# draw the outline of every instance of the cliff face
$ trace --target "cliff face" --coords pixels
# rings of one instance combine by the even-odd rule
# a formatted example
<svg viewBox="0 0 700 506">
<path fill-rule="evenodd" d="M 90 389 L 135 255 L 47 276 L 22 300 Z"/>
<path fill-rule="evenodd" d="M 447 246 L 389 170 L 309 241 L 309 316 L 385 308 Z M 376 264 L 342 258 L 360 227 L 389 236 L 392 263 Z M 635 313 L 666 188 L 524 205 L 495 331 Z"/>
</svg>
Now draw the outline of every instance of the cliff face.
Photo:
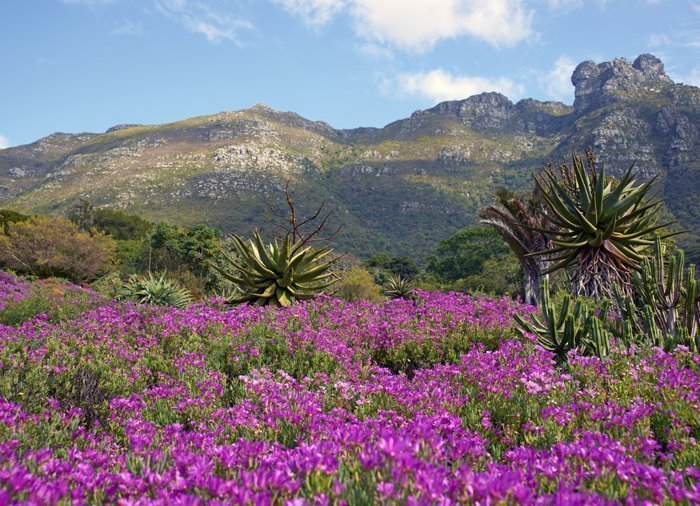
<svg viewBox="0 0 700 506">
<path fill-rule="evenodd" d="M 644 54 L 631 63 L 623 58 L 603 63 L 583 62 L 574 70 L 575 105 L 526 99 L 515 104 L 499 93 L 485 93 L 462 100 L 445 102 L 380 128 L 337 130 L 328 125 L 258 105 L 243 111 L 221 113 L 158 126 L 119 125 L 102 134 L 54 134 L 29 145 L 0 150 L 0 204 L 22 211 L 59 212 L 82 196 L 99 206 L 120 207 L 148 218 L 185 223 L 204 222 L 244 234 L 255 226 L 264 227 L 265 200 L 276 201 L 285 182 L 289 181 L 298 201 L 310 208 L 325 199 L 336 208 L 336 221 L 345 224 L 336 246 L 363 255 L 381 249 L 398 254 L 418 256 L 432 250 L 438 241 L 475 220 L 478 209 L 489 202 L 496 188 L 529 189 L 532 171 L 548 161 L 570 157 L 571 150 L 592 146 L 611 173 L 620 174 L 634 161 L 643 178 L 661 174 L 659 186 L 670 210 L 694 236 L 685 240 L 697 243 L 700 232 L 700 89 L 675 83 L 665 74 L 661 60 Z"/>
</svg>

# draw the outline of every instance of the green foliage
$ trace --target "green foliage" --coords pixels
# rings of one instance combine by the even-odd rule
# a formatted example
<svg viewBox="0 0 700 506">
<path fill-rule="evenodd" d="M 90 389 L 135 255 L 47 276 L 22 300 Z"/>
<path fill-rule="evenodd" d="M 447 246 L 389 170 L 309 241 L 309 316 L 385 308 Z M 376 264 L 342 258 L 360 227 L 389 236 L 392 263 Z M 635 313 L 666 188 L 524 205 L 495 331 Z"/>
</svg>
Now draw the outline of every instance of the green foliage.
<svg viewBox="0 0 700 506">
<path fill-rule="evenodd" d="M 500 296 L 507 295 L 518 294 L 522 292 L 522 270 L 517 258 L 513 254 L 509 253 L 501 257 L 485 260 L 482 266 L 482 273 L 471 275 L 450 285 L 452 289 L 465 292 L 477 292 Z"/>
<path fill-rule="evenodd" d="M 19 213 L 15 211 L 8 209 L 0 209 L 0 224 L 3 233 L 7 233 L 7 228 L 8 224 L 13 223 L 22 222 L 27 220 L 32 216 Z"/>
<path fill-rule="evenodd" d="M 182 309 L 188 306 L 192 301 L 192 296 L 189 291 L 181 287 L 174 281 L 166 278 L 166 273 L 164 272 L 157 277 L 150 273 L 146 276 L 132 275 L 119 291 L 118 296 L 119 300 L 127 300 L 143 304 L 147 304 L 161 306 L 169 306 Z"/>
<path fill-rule="evenodd" d="M 204 277 L 209 273 L 208 262 L 216 257 L 220 247 L 221 231 L 202 224 L 191 227 L 182 228 L 164 223 L 159 223 L 150 238 L 151 256 L 151 270 L 168 270 L 175 271 L 184 266 L 197 276 Z"/>
<path fill-rule="evenodd" d="M 467 227 L 439 244 L 435 255 L 428 258 L 427 272 L 431 273 L 444 282 L 452 282 L 482 273 L 484 269 L 484 261 L 501 257 L 509 253 L 509 249 L 497 232 L 489 227 Z"/>
<path fill-rule="evenodd" d="M 264 245 L 259 234 L 255 230 L 252 240 L 246 242 L 237 235 L 230 235 L 237 257 L 221 249 L 225 262 L 224 267 L 213 263 L 212 267 L 222 276 L 238 288 L 240 295 L 230 299 L 231 304 L 249 302 L 258 305 L 289 306 L 295 301 L 310 299 L 333 284 L 338 277 L 330 270 L 336 259 L 325 259 L 333 250 L 329 247 L 317 249 L 307 245 L 303 239 L 292 242 L 291 234 L 287 234 L 283 240 Z"/>
<path fill-rule="evenodd" d="M 93 226 L 99 230 L 111 236 L 116 240 L 130 240 L 141 239 L 148 236 L 156 228 L 154 224 L 141 218 L 138 216 L 129 214 L 119 210 L 115 210 L 107 208 L 101 208 L 93 210 Z"/>
<path fill-rule="evenodd" d="M 96 292 L 105 296 L 112 300 L 117 299 L 121 290 L 124 285 L 120 272 L 115 271 L 105 275 L 90 283 L 90 288 Z"/>
<path fill-rule="evenodd" d="M 366 266 L 375 272 L 375 281 L 383 284 L 388 276 L 391 274 L 410 280 L 414 280 L 419 275 L 420 270 L 412 258 L 405 256 L 392 256 L 385 252 L 380 252 L 373 255 L 370 259 L 365 262 Z"/>
<path fill-rule="evenodd" d="M 384 295 L 390 299 L 408 299 L 412 297 L 412 294 L 415 288 L 414 283 L 410 280 L 397 275 L 392 274 L 388 278 L 383 290 Z"/>
<path fill-rule="evenodd" d="M 98 210 L 96 220 L 107 231 L 125 239 L 116 240 L 116 257 L 120 271 L 124 274 L 147 274 L 152 271 L 168 271 L 171 278 L 177 279 L 179 283 L 189 289 L 195 296 L 200 297 L 219 289 L 219 278 L 208 269 L 209 261 L 218 258 L 221 234 L 219 230 L 205 225 L 199 225 L 192 227 L 179 227 L 163 223 L 153 225 L 139 218 L 109 210 Z M 133 233 L 135 238 L 127 239 Z"/>
<path fill-rule="evenodd" d="M 81 198 L 68 209 L 66 216 L 69 220 L 76 224 L 80 230 L 88 232 L 90 231 L 94 224 L 94 205 L 87 199 Z"/>
<path fill-rule="evenodd" d="M 110 269 L 115 246 L 114 241 L 101 233 L 90 234 L 79 230 L 78 226 L 62 217 L 34 216 L 26 220 L 7 224 L 7 232 L 0 237 L 0 262 L 17 272 L 29 274 L 44 278 L 49 277 L 62 277 L 78 283 L 95 279 L 104 274 Z"/>
<path fill-rule="evenodd" d="M 550 168 L 540 177 L 535 178 L 536 185 L 548 207 L 547 218 L 555 228 L 542 230 L 552 238 L 553 247 L 539 253 L 545 255 L 553 255 L 554 265 L 546 272 L 552 272 L 576 265 L 572 281 L 572 287 L 575 294 L 598 298 L 611 296 L 612 282 L 622 286 L 627 285 L 630 270 L 638 270 L 644 258 L 643 251 L 653 243 L 646 238 L 651 233 L 669 224 L 656 225 L 661 205 L 659 200 L 648 202 L 646 197 L 655 179 L 638 186 L 635 181 L 632 164 L 619 182 L 606 179 L 604 165 L 598 171 L 593 153 L 588 150 L 588 169 L 576 152 L 572 156 L 572 168 L 562 163 L 559 176 Z"/>
<path fill-rule="evenodd" d="M 374 281 L 370 273 L 365 269 L 359 266 L 355 266 L 341 273 L 335 288 L 334 296 L 346 301 L 351 302 L 363 300 L 378 303 L 384 300 L 380 292 L 380 288 Z"/>
</svg>

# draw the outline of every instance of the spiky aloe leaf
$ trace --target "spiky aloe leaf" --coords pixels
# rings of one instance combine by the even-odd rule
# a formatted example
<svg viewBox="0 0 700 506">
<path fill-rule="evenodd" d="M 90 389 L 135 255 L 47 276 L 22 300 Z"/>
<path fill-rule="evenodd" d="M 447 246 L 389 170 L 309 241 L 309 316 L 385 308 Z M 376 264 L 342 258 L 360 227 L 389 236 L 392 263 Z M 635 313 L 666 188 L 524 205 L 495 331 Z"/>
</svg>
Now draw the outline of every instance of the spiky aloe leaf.
<svg viewBox="0 0 700 506">
<path fill-rule="evenodd" d="M 550 239 L 553 247 L 537 253 L 555 262 L 546 272 L 574 267 L 572 282 L 573 294 L 599 298 L 605 297 L 612 298 L 611 285 L 616 283 L 624 287 L 629 286 L 631 272 L 639 269 L 647 248 L 652 244 L 647 238 L 651 233 L 669 224 L 656 224 L 661 202 L 646 200 L 654 183 L 654 179 L 642 184 L 636 184 L 632 164 L 617 184 L 607 182 L 604 165 L 597 169 L 594 164 L 586 168 L 580 156 L 573 153 L 573 177 L 565 180 L 559 179 L 549 170 L 545 172 L 544 177 L 535 177 L 535 184 L 540 189 L 554 228 L 549 230 L 542 230 Z"/>
<path fill-rule="evenodd" d="M 286 235 L 283 239 L 264 244 L 257 230 L 249 242 L 235 235 L 231 235 L 231 243 L 235 251 L 235 255 L 224 252 L 223 259 L 224 265 L 213 265 L 214 269 L 238 288 L 240 294 L 228 301 L 232 303 L 248 302 L 259 305 L 290 306 L 294 301 L 309 299 L 321 292 L 337 280 L 331 269 L 336 258 L 326 259 L 331 252 L 331 248 L 314 249 L 301 241 L 293 242 L 290 235 Z"/>
</svg>

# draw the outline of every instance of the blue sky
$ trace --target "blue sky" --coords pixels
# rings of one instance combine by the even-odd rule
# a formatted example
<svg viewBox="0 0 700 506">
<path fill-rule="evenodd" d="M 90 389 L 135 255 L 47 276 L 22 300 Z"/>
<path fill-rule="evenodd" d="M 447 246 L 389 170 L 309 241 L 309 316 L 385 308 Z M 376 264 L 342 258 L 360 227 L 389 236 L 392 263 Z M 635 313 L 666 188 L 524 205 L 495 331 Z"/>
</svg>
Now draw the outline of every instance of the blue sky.
<svg viewBox="0 0 700 506">
<path fill-rule="evenodd" d="M 527 97 L 573 103 L 570 75 L 576 64 L 589 59 L 598 62 L 623 57 L 633 60 L 639 54 L 652 52 L 663 60 L 668 74 L 677 81 L 700 86 L 700 0 L 3 0 L 0 4 L 0 148 L 28 143 L 54 132 L 99 132 L 119 123 L 156 124 L 264 103 L 276 109 L 294 111 L 310 119 L 326 121 L 336 127 L 381 126 L 447 99 L 459 99 L 484 91 L 500 91 L 515 101 Z"/>
</svg>

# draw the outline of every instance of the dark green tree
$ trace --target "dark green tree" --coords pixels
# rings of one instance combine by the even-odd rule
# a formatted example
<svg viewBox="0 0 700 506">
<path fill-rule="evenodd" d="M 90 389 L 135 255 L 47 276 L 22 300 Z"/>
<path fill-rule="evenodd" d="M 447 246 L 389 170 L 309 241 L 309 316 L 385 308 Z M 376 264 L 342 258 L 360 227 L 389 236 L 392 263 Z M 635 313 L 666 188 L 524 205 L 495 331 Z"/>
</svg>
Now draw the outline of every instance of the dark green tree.
<svg viewBox="0 0 700 506">
<path fill-rule="evenodd" d="M 498 233 L 490 227 L 468 227 L 461 230 L 449 238 L 444 240 L 438 244 L 436 254 L 428 258 L 427 271 L 443 282 L 449 283 L 482 273 L 485 261 L 509 254 L 510 250 Z"/>
</svg>

